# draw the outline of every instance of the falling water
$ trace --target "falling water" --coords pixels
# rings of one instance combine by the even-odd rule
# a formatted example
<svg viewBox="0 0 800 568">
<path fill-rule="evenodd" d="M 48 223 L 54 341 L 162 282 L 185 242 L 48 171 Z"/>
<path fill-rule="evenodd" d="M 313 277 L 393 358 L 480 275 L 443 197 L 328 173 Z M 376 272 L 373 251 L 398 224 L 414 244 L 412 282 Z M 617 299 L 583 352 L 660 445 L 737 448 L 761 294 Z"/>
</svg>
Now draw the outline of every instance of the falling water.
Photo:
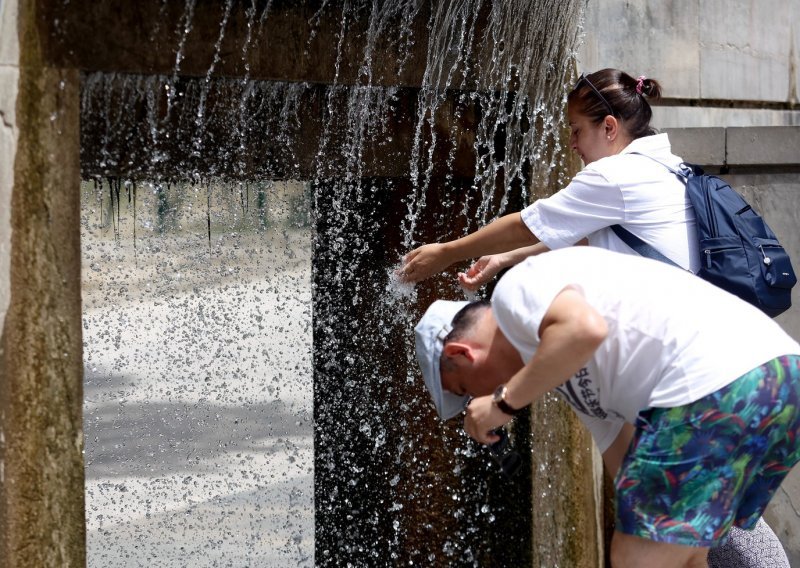
<svg viewBox="0 0 800 568">
<path fill-rule="evenodd" d="M 103 375 L 86 375 L 101 397 L 87 402 L 87 424 L 113 429 L 113 414 L 144 410 L 148 399 L 176 398 L 178 405 L 159 408 L 151 432 L 137 431 L 156 455 L 168 446 L 192 444 L 192 431 L 218 425 L 244 431 L 242 458 L 228 445 L 218 456 L 242 461 L 235 476 L 226 480 L 198 470 L 168 492 L 175 508 L 206 490 L 223 497 L 241 491 L 250 504 L 213 510 L 191 505 L 186 511 L 211 539 L 203 546 L 190 535 L 187 543 L 220 560 L 237 557 L 224 540 L 238 543 L 252 560 L 269 562 L 256 534 L 266 527 L 255 519 L 269 510 L 270 464 L 258 450 L 258 423 L 281 405 L 280 384 L 313 379 L 315 556 L 298 521 L 271 565 L 487 565 L 488 559 L 513 564 L 530 560 L 529 493 L 524 477 L 512 484 L 498 477 L 496 466 L 454 426 L 436 422 L 413 361 L 412 324 L 435 295 L 461 296 L 455 285 L 441 280 L 416 288 L 400 285 L 392 275 L 401 255 L 412 246 L 468 232 L 531 200 L 530 185 L 559 167 L 563 101 L 583 2 L 466 0 L 428 3 L 421 0 L 318 2 L 307 8 L 279 2 L 220 2 L 216 30 L 208 30 L 206 5 L 188 0 L 178 14 L 160 5 L 159 37 L 173 38 L 173 70 L 149 74 L 86 70 L 82 77 L 81 171 L 87 181 L 84 227 L 101 233 L 108 217 L 99 217 L 111 184 L 137 183 L 139 199 L 124 206 L 120 226 L 137 212 L 138 250 L 155 255 L 153 270 L 138 255 L 136 278 L 128 283 L 124 268 L 113 264 L 127 243 L 125 230 L 112 243 L 87 239 L 95 249 L 86 252 L 93 285 L 114 302 L 120 290 L 159 288 L 167 298 L 147 300 L 197 314 L 188 327 L 132 319 L 134 313 L 116 308 L 97 320 L 98 334 L 111 336 L 117 374 L 142 357 L 125 328 L 168 326 L 167 340 L 199 347 L 188 355 L 155 354 L 147 374 L 167 374 L 178 385 L 171 389 L 155 380 L 142 393 L 104 383 Z M 289 367 L 269 348 L 297 332 L 299 349 L 313 328 L 313 361 L 295 361 Z M 289 278 L 282 268 L 310 258 L 313 237 L 313 266 L 308 291 L 289 294 L 294 311 L 282 312 L 278 288 L 304 286 L 300 271 Z M 89 525 L 96 528 L 99 548 L 111 518 L 93 516 L 91 500 L 109 501 L 124 483 L 97 485 L 89 498 Z M 251 517 L 249 534 L 212 537 L 214 523 L 224 524 L 224 510 Z M 282 26 L 304 21 L 306 35 L 289 51 L 270 43 Z M 271 76 L 270 58 L 288 56 L 296 57 L 297 76 Z M 204 71 L 191 61 L 195 33 L 211 39 Z M 194 370 L 204 351 L 220 353 L 233 367 Z M 168 440 L 157 439 L 161 419 L 193 423 Z M 108 462 L 115 448 L 87 443 L 90 466 Z M 231 294 L 253 308 L 244 323 L 232 319 Z M 136 487 L 148 515 L 164 504 L 152 500 L 152 486 Z M 186 256 L 170 261 L 164 251 L 179 240 Z M 202 445 L 206 467 L 221 467 L 210 447 Z M 211 400 L 226 404 L 230 416 L 216 416 Z M 213 418 L 192 422 L 190 406 Z M 273 436 L 271 453 L 292 440 Z M 524 422 L 514 442 L 527 449 Z M 307 500 L 294 492 L 292 511 Z M 293 414 L 300 422 L 308 418 L 301 407 Z M 314 57 L 331 62 L 326 68 L 315 64 Z"/>
</svg>

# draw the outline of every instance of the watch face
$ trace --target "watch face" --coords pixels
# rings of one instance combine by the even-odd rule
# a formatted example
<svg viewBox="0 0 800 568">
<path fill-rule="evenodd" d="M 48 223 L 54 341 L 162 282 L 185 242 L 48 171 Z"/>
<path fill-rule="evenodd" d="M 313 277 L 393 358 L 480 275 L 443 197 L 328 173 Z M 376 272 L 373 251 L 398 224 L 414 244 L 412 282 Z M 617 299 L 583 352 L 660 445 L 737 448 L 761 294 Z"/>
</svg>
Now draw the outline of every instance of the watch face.
<svg viewBox="0 0 800 568">
<path fill-rule="evenodd" d="M 501 384 L 503 385 L 498 386 L 493 395 L 493 401 L 496 403 L 504 400 L 506 389 L 506 384 Z"/>
</svg>

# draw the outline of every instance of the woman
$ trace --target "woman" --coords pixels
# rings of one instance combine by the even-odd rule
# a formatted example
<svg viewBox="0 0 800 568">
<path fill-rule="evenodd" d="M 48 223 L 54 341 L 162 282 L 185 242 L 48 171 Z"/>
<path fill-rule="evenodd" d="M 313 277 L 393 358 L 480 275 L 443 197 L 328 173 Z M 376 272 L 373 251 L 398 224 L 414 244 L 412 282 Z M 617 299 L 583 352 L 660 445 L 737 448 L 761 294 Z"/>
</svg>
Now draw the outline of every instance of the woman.
<svg viewBox="0 0 800 568">
<path fill-rule="evenodd" d="M 634 252 L 616 236 L 610 227 L 618 223 L 683 267 L 692 270 L 699 267 L 699 255 L 689 243 L 696 239 L 694 214 L 686 199 L 684 185 L 665 166 L 678 167 L 682 160 L 671 152 L 667 134 L 656 134 L 650 123 L 652 112 L 647 98 L 658 100 L 662 89 L 657 81 L 641 77 L 636 79 L 619 70 L 605 69 L 580 78 L 568 96 L 567 114 L 571 131 L 570 147 L 580 155 L 585 165 L 568 186 L 549 198 L 538 200 L 521 212 L 504 216 L 474 233 L 454 241 L 424 245 L 406 254 L 402 277 L 405 281 L 415 282 L 428 278 L 456 262 L 494 253 L 504 253 L 493 257 L 482 257 L 459 279 L 466 288 L 475 289 L 492 278 L 500 269 L 520 261 L 527 256 L 585 241 L 590 245 L 630 253 Z"/>
<path fill-rule="evenodd" d="M 668 168 L 678 169 L 682 159 L 672 153 L 667 134 L 658 134 L 650 125 L 652 113 L 648 99 L 658 100 L 662 89 L 657 81 L 640 76 L 636 79 L 617 69 L 605 69 L 580 77 L 568 96 L 567 114 L 571 131 L 570 148 L 579 154 L 585 166 L 567 186 L 549 198 L 538 200 L 521 212 L 506 215 L 470 235 L 449 242 L 424 245 L 406 254 L 400 278 L 407 282 L 418 282 L 439 273 L 454 263 L 471 258 L 481 257 L 458 279 L 464 288 L 475 290 L 490 280 L 502 269 L 517 263 L 528 256 L 576 244 L 586 244 L 636 255 L 610 228 L 617 223 L 687 270 L 697 271 L 700 261 L 697 247 L 689 245 L 697 241 L 694 213 L 686 198 L 684 185 Z M 709 566 L 789 566 L 777 537 L 762 520 L 753 532 L 733 530 L 727 544 L 709 553 Z M 632 438 L 633 428 L 626 428 L 604 457 L 609 472 L 616 472 Z"/>
</svg>

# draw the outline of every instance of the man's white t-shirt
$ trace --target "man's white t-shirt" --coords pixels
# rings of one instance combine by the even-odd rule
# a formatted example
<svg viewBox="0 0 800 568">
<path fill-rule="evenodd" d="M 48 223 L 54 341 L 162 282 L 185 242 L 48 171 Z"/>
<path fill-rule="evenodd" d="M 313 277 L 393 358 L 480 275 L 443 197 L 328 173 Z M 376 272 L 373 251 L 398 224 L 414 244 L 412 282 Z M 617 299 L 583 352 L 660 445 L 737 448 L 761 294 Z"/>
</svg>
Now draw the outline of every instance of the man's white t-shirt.
<svg viewBox="0 0 800 568">
<path fill-rule="evenodd" d="M 631 254 L 637 254 L 608 228 L 616 223 L 621 225 L 682 267 L 696 272 L 700 264 L 694 212 L 687 198 L 684 184 L 662 164 L 677 169 L 682 159 L 672 154 L 669 140 L 666 133 L 635 139 L 621 153 L 592 162 L 576 175 L 569 185 L 551 197 L 538 200 L 521 212 L 522 220 L 536 237 L 552 250 L 570 246 L 587 236 L 590 245 Z"/>
<path fill-rule="evenodd" d="M 527 363 L 533 356 L 539 344 L 539 325 L 555 297 L 567 287 L 579 290 L 590 305 L 604 317 L 608 327 L 608 335 L 583 369 L 557 389 L 575 409 L 578 415 L 591 431 L 600 450 L 604 452 L 617 436 L 624 420 L 633 424 L 639 412 L 649 407 L 673 407 L 688 404 L 722 388 L 747 372 L 776 357 L 788 354 L 800 354 L 800 346 L 771 319 L 749 304 L 690 273 L 658 261 L 588 246 L 551 251 L 528 259 L 510 270 L 498 283 L 492 297 L 492 310 L 501 330 Z"/>
</svg>

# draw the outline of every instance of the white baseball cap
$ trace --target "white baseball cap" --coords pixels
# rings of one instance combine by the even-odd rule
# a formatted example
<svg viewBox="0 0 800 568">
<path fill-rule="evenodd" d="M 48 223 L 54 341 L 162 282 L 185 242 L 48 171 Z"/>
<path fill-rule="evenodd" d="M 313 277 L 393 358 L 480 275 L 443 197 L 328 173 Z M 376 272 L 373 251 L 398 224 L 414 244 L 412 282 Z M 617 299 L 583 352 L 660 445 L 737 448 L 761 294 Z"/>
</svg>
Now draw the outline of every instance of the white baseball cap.
<svg viewBox="0 0 800 568">
<path fill-rule="evenodd" d="M 441 382 L 440 363 L 444 339 L 452 329 L 452 321 L 455 315 L 470 302 L 466 301 L 458 301 L 436 300 L 427 310 L 415 328 L 415 338 L 416 356 L 422 371 L 426 386 L 431 395 L 438 414 L 442 420 L 448 420 L 463 411 L 470 397 L 466 395 L 459 395 L 443 390 Z"/>
</svg>

